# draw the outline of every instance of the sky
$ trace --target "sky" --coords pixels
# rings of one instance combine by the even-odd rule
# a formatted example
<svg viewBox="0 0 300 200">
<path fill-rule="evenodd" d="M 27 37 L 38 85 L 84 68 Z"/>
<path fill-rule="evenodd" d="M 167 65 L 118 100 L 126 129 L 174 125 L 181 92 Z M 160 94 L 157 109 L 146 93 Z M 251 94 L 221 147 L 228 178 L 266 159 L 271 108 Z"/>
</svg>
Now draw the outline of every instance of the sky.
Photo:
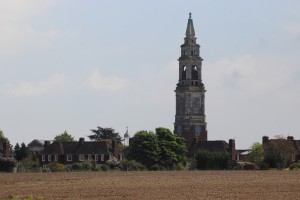
<svg viewBox="0 0 300 200">
<path fill-rule="evenodd" d="M 34 139 L 51 140 L 57 135 L 66 131 L 76 138 L 88 136 L 97 126 L 112 127 L 123 136 L 128 126 L 130 136 L 140 130 L 154 130 L 158 127 L 166 127 L 172 130 L 175 119 L 175 89 L 178 78 L 178 59 L 180 55 L 180 45 L 183 44 L 189 11 L 191 11 L 198 43 L 201 45 L 200 54 L 204 60 L 202 66 L 202 76 L 206 89 L 206 112 L 208 140 L 223 140 L 236 139 L 236 148 L 248 148 L 254 142 L 261 142 L 262 136 L 291 135 L 300 140 L 299 112 L 300 114 L 300 2 L 296 0 L 253 1 L 225 0 L 214 1 L 208 0 L 190 0 L 140 1 L 136 0 L 120 1 L 85 0 L 25 0 L 0 0 L 0 128 L 13 145 L 23 142 L 27 144 Z"/>
</svg>

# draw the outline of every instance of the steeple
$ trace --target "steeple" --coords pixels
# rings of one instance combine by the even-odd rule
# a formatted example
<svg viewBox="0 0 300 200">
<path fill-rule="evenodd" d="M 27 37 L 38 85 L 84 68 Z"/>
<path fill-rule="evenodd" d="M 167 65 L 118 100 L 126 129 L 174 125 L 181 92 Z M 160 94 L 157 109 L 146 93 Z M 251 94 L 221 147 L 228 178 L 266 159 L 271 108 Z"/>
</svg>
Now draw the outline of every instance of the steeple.
<svg viewBox="0 0 300 200">
<path fill-rule="evenodd" d="M 205 109 L 205 94 L 206 90 L 202 81 L 202 60 L 203 60 L 200 56 L 200 45 L 196 43 L 196 39 L 195 34 L 191 13 L 189 13 L 189 17 L 187 25 L 186 33 L 186 37 L 184 39 L 184 44 L 181 45 L 181 55 L 179 59 L 179 79 L 175 89 L 176 97 L 176 113 L 174 126 L 174 130 L 175 134 L 184 138 L 188 143 L 193 142 L 195 138 L 202 141 L 207 141 L 207 137 Z"/>
<path fill-rule="evenodd" d="M 195 33 L 194 29 L 193 22 L 191 15 L 193 13 L 189 13 L 189 17 L 186 31 L 186 39 L 194 39 L 195 37 Z"/>
</svg>

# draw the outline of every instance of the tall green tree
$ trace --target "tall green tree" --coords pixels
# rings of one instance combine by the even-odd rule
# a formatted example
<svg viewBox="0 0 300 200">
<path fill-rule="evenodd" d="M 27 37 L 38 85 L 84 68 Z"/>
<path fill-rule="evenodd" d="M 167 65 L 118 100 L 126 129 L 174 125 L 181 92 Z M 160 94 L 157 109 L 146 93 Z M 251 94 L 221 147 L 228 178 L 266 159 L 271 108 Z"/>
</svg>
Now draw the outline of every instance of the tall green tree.
<svg viewBox="0 0 300 200">
<path fill-rule="evenodd" d="M 18 143 L 17 143 L 15 147 L 14 146 L 16 157 L 17 160 L 20 161 L 28 157 L 28 149 L 26 145 L 24 144 L 26 143 L 22 143 L 21 146 L 21 148 Z"/>
<path fill-rule="evenodd" d="M 256 142 L 252 144 L 250 149 L 250 153 L 248 154 L 246 159 L 251 162 L 255 163 L 256 164 L 260 164 L 264 159 L 264 150 L 263 145 L 257 142 Z"/>
<path fill-rule="evenodd" d="M 149 169 L 154 165 L 158 163 L 159 159 L 160 149 L 158 144 L 157 137 L 153 132 L 143 131 L 138 131 L 130 141 L 130 146 L 129 144 L 127 158 L 130 160 L 136 160 L 136 161 L 141 163 L 147 167 Z"/>
<path fill-rule="evenodd" d="M 54 141 L 69 142 L 73 142 L 75 141 L 73 136 L 67 133 L 69 132 L 65 131 L 63 131 L 65 132 L 55 136 Z"/>
<path fill-rule="evenodd" d="M 17 161 L 21 160 L 20 155 L 20 147 L 19 143 L 16 143 L 15 147 L 14 148 L 15 156 L 16 160 L 19 160 Z"/>
<path fill-rule="evenodd" d="M 97 129 L 93 129 L 91 130 L 93 134 L 88 136 L 91 140 L 96 140 L 94 141 L 101 140 L 111 140 L 115 139 L 120 144 L 122 143 L 122 139 L 118 132 L 114 132 L 116 131 L 112 128 L 109 128 L 97 127 Z"/>
<path fill-rule="evenodd" d="M 167 128 L 159 127 L 158 129 L 157 127 L 155 132 L 157 137 L 158 145 L 160 147 L 159 160 L 159 164 L 163 166 L 168 169 L 172 169 L 173 166 L 179 163 L 184 163 L 185 161 L 185 157 L 187 150 L 186 151 L 186 146 L 183 139 L 179 137 L 178 137 L 174 134 L 168 129 Z"/>
<path fill-rule="evenodd" d="M 264 146 L 265 156 L 265 162 L 269 164 L 270 167 L 279 167 L 276 165 L 280 164 L 283 167 L 285 167 L 289 160 L 291 160 L 292 155 L 295 154 L 295 150 L 293 147 L 293 143 L 290 141 L 280 136 L 275 136 L 278 138 L 276 139 L 270 140 L 268 144 Z"/>
<path fill-rule="evenodd" d="M 130 160 L 135 160 L 143 164 L 149 169 L 154 165 L 158 166 L 162 166 L 168 169 L 172 169 L 176 164 L 183 163 L 185 162 L 185 155 L 187 151 L 185 144 L 182 138 L 178 137 L 169 130 L 170 129 L 160 127 L 156 129 L 155 133 L 146 131 L 140 131 L 135 134 L 133 138 L 131 138 L 129 147 L 128 148 L 127 158 Z"/>
</svg>

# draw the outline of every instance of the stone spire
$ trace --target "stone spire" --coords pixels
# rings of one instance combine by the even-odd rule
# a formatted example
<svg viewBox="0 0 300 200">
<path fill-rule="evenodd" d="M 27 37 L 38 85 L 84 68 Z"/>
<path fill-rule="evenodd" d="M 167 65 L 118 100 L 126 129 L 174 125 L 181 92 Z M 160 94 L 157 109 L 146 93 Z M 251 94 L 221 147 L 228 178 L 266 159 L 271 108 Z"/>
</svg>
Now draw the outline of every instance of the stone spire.
<svg viewBox="0 0 300 200">
<path fill-rule="evenodd" d="M 193 22 L 191 15 L 193 13 L 189 13 L 189 17 L 186 31 L 186 38 L 193 39 L 195 37 L 195 33 L 194 29 Z"/>
</svg>

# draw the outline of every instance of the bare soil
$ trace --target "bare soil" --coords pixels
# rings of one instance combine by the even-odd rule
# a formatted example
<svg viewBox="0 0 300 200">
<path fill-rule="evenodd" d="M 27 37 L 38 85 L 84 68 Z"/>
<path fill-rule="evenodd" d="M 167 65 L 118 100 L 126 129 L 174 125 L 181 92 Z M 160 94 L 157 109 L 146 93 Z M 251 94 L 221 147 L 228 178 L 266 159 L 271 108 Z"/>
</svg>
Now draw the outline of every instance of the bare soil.
<svg viewBox="0 0 300 200">
<path fill-rule="evenodd" d="M 300 171 L 274 171 L 189 171 L 159 172 L 94 172 L 72 173 L 22 173 L 14 174 L 0 173 L 0 199 L 5 199 L 10 195 L 17 195 L 22 198 L 30 194 L 36 197 L 41 196 L 45 199 L 257 199 L 300 199 Z"/>
</svg>

